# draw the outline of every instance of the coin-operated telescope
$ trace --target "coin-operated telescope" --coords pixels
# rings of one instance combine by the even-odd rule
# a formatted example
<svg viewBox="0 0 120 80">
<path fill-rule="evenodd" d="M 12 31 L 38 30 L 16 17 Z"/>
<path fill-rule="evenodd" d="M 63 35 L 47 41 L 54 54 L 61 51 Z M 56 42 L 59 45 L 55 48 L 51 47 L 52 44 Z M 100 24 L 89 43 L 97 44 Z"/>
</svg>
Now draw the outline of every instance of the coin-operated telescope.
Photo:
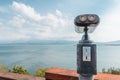
<svg viewBox="0 0 120 80">
<path fill-rule="evenodd" d="M 99 17 L 97 15 L 93 14 L 83 14 L 85 15 L 80 15 L 76 17 L 74 21 L 75 27 L 75 31 L 78 33 L 84 33 L 83 37 L 82 38 L 77 45 L 77 71 L 79 75 L 80 73 L 81 78 L 80 76 L 80 80 L 84 79 L 85 80 L 92 80 L 92 76 L 97 73 L 96 64 L 96 44 L 94 43 L 90 40 L 89 41 L 88 33 L 92 33 L 95 29 L 99 23 L 100 21 L 99 22 Z M 90 79 L 85 79 L 88 78 Z"/>
</svg>

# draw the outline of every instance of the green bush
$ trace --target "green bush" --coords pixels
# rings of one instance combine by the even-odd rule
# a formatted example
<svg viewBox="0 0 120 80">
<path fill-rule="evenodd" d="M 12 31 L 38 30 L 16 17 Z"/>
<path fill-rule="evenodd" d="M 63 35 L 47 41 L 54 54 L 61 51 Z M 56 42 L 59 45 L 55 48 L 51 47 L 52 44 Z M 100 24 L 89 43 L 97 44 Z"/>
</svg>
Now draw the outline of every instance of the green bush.
<svg viewBox="0 0 120 80">
<path fill-rule="evenodd" d="M 20 66 L 15 65 L 15 67 L 14 65 L 12 69 L 9 69 L 6 65 L 2 64 L 0 64 L 0 71 L 9 72 L 21 74 L 29 74 L 29 73 L 25 68 L 25 67 L 20 65 Z M 41 68 L 38 68 L 34 74 L 34 76 L 43 77 L 45 77 L 45 73 L 48 69 L 49 68 L 45 68 L 39 67 Z"/>
<path fill-rule="evenodd" d="M 120 75 L 120 68 L 116 68 L 112 67 L 106 70 L 105 68 L 102 69 L 102 73 L 115 74 L 116 74 Z"/>
<path fill-rule="evenodd" d="M 47 68 L 41 68 L 41 67 L 37 69 L 35 73 L 35 76 L 41 77 L 45 77 L 45 72 L 49 69 Z"/>
<path fill-rule="evenodd" d="M 16 65 L 11 69 L 10 68 L 9 72 L 22 74 L 29 74 L 29 72 L 23 67 L 25 66 L 16 66 Z"/>
</svg>

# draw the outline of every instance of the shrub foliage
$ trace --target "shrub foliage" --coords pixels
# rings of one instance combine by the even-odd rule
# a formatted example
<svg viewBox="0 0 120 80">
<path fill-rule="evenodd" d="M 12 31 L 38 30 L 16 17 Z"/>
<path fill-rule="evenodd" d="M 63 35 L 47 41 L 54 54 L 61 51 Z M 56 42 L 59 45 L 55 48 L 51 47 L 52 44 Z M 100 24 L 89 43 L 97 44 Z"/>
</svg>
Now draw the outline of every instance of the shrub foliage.
<svg viewBox="0 0 120 80">
<path fill-rule="evenodd" d="M 41 77 L 45 77 L 45 73 L 47 69 L 48 71 L 48 68 L 41 68 L 41 67 L 37 69 L 35 73 L 35 76 Z"/>
<path fill-rule="evenodd" d="M 106 70 L 105 68 L 102 69 L 102 73 L 115 74 L 120 75 L 120 68 L 116 68 L 112 67 Z"/>
<path fill-rule="evenodd" d="M 16 65 L 11 69 L 10 68 L 9 72 L 22 74 L 29 74 L 29 72 L 23 67 L 25 66 L 16 66 Z"/>
<path fill-rule="evenodd" d="M 16 65 L 12 67 L 14 68 L 10 69 L 5 65 L 4 64 L 0 64 L 0 73 L 1 71 L 8 72 L 9 72 L 21 74 L 30 74 L 25 68 L 25 67 L 20 65 L 18 66 Z M 45 77 L 45 73 L 47 69 L 48 71 L 48 68 L 45 68 L 39 67 L 34 74 L 36 76 L 41 77 Z"/>
</svg>

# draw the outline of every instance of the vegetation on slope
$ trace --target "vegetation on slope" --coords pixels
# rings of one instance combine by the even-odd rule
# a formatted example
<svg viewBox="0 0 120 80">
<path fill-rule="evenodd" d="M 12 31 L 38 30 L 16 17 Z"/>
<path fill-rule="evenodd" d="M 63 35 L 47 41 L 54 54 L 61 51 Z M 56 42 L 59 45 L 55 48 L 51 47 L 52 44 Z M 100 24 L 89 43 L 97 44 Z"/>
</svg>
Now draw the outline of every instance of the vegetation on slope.
<svg viewBox="0 0 120 80">
<path fill-rule="evenodd" d="M 5 72 L 9 72 L 21 74 L 26 74 L 33 75 L 31 74 L 30 74 L 28 70 L 26 69 L 25 68 L 25 67 L 21 65 L 17 66 L 19 65 L 12 66 L 14 67 L 11 69 L 6 66 L 7 65 L 1 64 L 0 65 L 0 72 L 4 71 Z M 48 68 L 45 68 L 39 67 L 34 74 L 34 76 L 41 77 L 45 77 L 45 73 L 47 69 L 48 71 Z"/>
<path fill-rule="evenodd" d="M 115 74 L 120 75 L 120 68 L 116 68 L 112 67 L 106 70 L 105 68 L 102 69 L 102 73 Z"/>
</svg>

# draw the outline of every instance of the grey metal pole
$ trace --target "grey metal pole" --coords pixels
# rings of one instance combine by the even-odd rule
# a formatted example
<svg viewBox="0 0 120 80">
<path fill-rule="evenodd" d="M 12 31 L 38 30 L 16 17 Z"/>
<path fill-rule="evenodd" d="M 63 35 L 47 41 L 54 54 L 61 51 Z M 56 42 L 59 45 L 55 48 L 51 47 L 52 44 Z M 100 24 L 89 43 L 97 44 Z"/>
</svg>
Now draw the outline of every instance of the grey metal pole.
<svg viewBox="0 0 120 80">
<path fill-rule="evenodd" d="M 94 79 L 93 75 L 89 76 L 85 76 L 79 75 L 79 80 L 94 80 Z M 88 33 L 87 32 L 88 30 L 87 25 L 84 29 L 85 34 L 83 35 L 82 40 L 82 41 L 89 40 Z"/>
<path fill-rule="evenodd" d="M 85 76 L 79 75 L 79 80 L 94 80 L 93 74 L 92 76 Z"/>
</svg>

